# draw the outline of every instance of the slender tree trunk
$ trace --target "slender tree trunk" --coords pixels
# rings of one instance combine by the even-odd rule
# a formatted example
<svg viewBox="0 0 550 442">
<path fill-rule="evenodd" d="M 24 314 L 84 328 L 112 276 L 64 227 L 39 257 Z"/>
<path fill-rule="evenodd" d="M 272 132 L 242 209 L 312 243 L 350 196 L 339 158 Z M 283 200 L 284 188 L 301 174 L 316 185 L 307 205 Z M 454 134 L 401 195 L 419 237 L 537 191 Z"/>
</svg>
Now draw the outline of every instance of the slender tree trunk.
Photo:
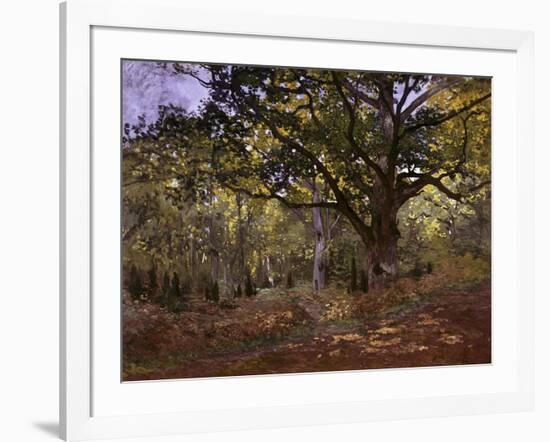
<svg viewBox="0 0 550 442">
<path fill-rule="evenodd" d="M 211 254 L 211 277 L 213 283 L 219 279 L 219 275 L 220 263 L 219 256 L 216 252 Z"/>
<path fill-rule="evenodd" d="M 197 266 L 195 250 L 195 243 L 192 235 L 189 242 L 190 243 L 189 254 L 190 269 L 191 285 L 192 290 L 197 290 Z"/>
<path fill-rule="evenodd" d="M 216 227 L 214 219 L 214 214 L 210 213 L 208 218 L 209 228 L 210 255 L 211 275 L 212 283 L 216 282 L 219 278 L 220 258 L 216 239 L 215 230 Z M 210 202 L 211 211 L 214 203 L 214 195 L 211 182 L 209 186 Z"/>
<path fill-rule="evenodd" d="M 238 243 L 239 269 L 239 281 L 242 282 L 244 277 L 245 266 L 244 247 L 244 238 L 242 222 L 242 202 L 240 193 L 236 193 L 237 217 Z"/>
<path fill-rule="evenodd" d="M 265 257 L 265 262 L 266 274 L 268 278 L 271 287 L 274 283 L 272 276 L 271 263 L 270 257 L 268 256 Z"/>
<path fill-rule="evenodd" d="M 256 274 L 256 280 L 259 287 L 263 287 L 265 286 L 266 278 L 266 274 L 264 266 L 264 258 L 263 253 L 261 245 L 260 247 L 258 247 L 257 265 Z"/>
<path fill-rule="evenodd" d="M 338 222 L 339 218 L 339 214 L 333 223 L 331 220 L 331 212 L 328 208 L 324 209 L 325 215 L 325 225 L 327 226 L 326 233 L 326 240 L 324 256 L 325 272 L 325 286 L 329 285 L 331 266 L 331 258 L 330 251 L 328 248 L 331 243 L 332 239 L 332 231 Z"/>
<path fill-rule="evenodd" d="M 315 292 L 324 289 L 326 284 L 326 271 L 327 269 L 325 253 L 326 245 L 325 230 L 323 224 L 322 209 L 317 207 L 312 209 L 313 227 L 315 239 L 314 244 L 314 257 L 313 280 L 313 285 Z M 319 192 L 315 186 L 313 192 L 313 202 L 316 203 L 320 202 L 320 197 Z"/>
</svg>

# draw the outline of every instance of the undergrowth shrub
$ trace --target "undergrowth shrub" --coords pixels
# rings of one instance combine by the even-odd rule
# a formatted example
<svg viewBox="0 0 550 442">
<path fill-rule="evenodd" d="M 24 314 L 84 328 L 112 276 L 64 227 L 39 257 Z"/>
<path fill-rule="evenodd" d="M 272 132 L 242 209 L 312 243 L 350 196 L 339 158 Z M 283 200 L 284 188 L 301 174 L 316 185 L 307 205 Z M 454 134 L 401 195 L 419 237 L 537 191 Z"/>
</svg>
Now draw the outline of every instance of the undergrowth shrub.
<svg viewBox="0 0 550 442">
<path fill-rule="evenodd" d="M 150 363 L 168 358 L 172 355 L 199 355 L 214 351 L 242 346 L 248 343 L 282 338 L 295 330 L 311 325 L 312 318 L 302 306 L 288 302 L 264 302 L 260 306 L 255 299 L 242 298 L 238 302 L 227 300 L 218 304 L 197 300 L 192 310 L 173 311 L 169 306 L 164 307 L 157 304 L 132 302 L 129 296 L 123 307 L 123 339 L 125 366 Z"/>
<path fill-rule="evenodd" d="M 433 294 L 444 296 L 447 290 L 460 289 L 486 281 L 490 279 L 490 263 L 486 259 L 467 254 L 462 256 L 450 258 L 434 266 L 430 266 L 430 272 L 417 276 L 401 278 L 388 288 L 382 289 L 371 289 L 369 293 L 358 298 L 352 313 L 362 317 L 374 315 L 390 311 L 395 311 L 417 301 L 423 296 Z"/>
</svg>

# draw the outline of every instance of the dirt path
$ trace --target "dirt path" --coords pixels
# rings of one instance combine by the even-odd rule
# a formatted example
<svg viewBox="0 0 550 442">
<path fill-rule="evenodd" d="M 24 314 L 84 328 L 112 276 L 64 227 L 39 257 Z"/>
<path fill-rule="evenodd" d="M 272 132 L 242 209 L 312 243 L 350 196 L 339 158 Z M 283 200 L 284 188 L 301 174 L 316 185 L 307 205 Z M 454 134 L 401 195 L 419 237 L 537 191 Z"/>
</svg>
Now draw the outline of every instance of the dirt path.
<svg viewBox="0 0 550 442">
<path fill-rule="evenodd" d="M 468 291 L 456 290 L 426 300 L 401 312 L 387 315 L 383 318 L 362 323 L 354 322 L 317 322 L 313 335 L 286 339 L 278 344 L 249 351 L 232 353 L 201 358 L 170 368 L 150 373 L 142 379 L 176 378 L 326 371 L 396 367 L 409 367 L 491 363 L 491 305 L 490 286 L 487 284 Z"/>
</svg>

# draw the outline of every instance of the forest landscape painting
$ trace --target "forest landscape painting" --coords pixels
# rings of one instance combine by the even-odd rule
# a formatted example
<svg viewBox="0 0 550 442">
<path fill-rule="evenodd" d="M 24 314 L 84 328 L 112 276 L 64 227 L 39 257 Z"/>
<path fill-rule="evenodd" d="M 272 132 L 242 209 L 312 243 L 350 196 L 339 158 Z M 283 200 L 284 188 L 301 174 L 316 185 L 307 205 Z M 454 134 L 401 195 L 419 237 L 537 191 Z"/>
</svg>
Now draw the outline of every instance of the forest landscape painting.
<svg viewBox="0 0 550 442">
<path fill-rule="evenodd" d="M 121 164 L 122 381 L 128 381 L 461 365 L 491 363 L 491 78 L 423 73 L 376 72 L 123 59 L 121 63 L 122 116 Z"/>
</svg>

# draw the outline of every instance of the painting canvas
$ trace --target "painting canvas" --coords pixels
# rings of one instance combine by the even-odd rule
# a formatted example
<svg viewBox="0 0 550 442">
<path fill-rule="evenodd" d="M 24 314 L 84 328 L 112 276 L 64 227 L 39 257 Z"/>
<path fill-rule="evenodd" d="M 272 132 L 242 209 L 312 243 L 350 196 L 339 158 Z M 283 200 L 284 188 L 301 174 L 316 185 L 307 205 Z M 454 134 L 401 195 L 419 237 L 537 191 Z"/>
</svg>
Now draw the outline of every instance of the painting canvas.
<svg viewBox="0 0 550 442">
<path fill-rule="evenodd" d="M 126 59 L 121 60 L 121 161 L 122 381 L 127 381 L 459 365 L 491 363 L 491 78 L 427 73 L 384 72 Z"/>
</svg>

